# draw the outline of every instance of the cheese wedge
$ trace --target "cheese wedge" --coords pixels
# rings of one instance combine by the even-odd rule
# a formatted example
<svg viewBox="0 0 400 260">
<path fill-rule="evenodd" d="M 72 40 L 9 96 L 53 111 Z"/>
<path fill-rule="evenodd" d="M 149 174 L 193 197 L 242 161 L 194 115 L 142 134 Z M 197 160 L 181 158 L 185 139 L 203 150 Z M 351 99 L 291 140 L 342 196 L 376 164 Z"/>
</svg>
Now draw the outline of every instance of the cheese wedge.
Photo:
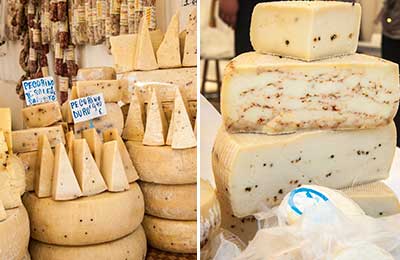
<svg viewBox="0 0 400 260">
<path fill-rule="evenodd" d="M 226 68 L 221 95 L 221 111 L 225 127 L 230 133 L 249 132 L 275 134 L 288 133 L 303 129 L 333 129 L 342 130 L 374 128 L 388 124 L 393 118 L 398 108 L 400 95 L 398 65 L 394 63 L 378 58 L 361 54 L 357 54 L 311 62 L 306 62 L 251 52 L 236 57 Z"/>
<path fill-rule="evenodd" d="M 118 145 L 118 149 L 120 153 L 124 168 L 129 184 L 130 183 L 134 182 L 139 179 L 138 173 L 137 172 L 133 164 L 127 149 L 122 139 L 119 135 L 117 129 L 111 129 L 104 132 L 103 133 L 103 138 L 105 142 L 112 141 L 117 141 Z"/>
<path fill-rule="evenodd" d="M 160 68 L 168 68 L 181 67 L 181 61 L 179 35 L 179 13 L 176 13 L 171 19 L 166 32 L 163 40 L 160 46 L 157 51 L 157 61 Z"/>
<path fill-rule="evenodd" d="M 83 195 L 78 182 L 76 178 L 72 167 L 65 149 L 63 144 L 57 144 L 55 148 L 55 153 L 53 174 L 52 187 L 52 200 L 70 200 L 75 199 Z"/>
<path fill-rule="evenodd" d="M 70 101 L 68 100 L 61 105 L 61 110 L 63 121 L 69 123 L 73 123 L 73 119 L 72 114 L 70 107 Z M 73 92 L 71 90 L 71 99 L 77 99 L 75 98 L 79 98 L 78 97 L 76 93 L 76 86 L 72 87 L 75 88 L 75 94 L 74 98 L 72 98 L 72 94 Z"/>
<path fill-rule="evenodd" d="M 13 150 L 12 141 L 11 130 L 12 132 L 12 122 L 11 109 L 9 108 L 0 108 L 0 119 L 1 117 L 0 124 L 0 130 L 4 132 L 5 138 L 9 149 L 9 153 L 12 154 Z"/>
<path fill-rule="evenodd" d="M 74 164 L 73 168 L 79 184 L 82 191 L 83 196 L 89 196 L 104 192 L 107 188 L 99 169 L 91 153 L 88 145 L 85 139 L 77 139 L 73 141 L 73 150 Z"/>
<path fill-rule="evenodd" d="M 37 151 L 33 151 L 31 152 L 21 153 L 15 154 L 19 157 L 23 164 L 25 175 L 26 191 L 34 191 L 34 180 L 37 173 L 36 174 L 37 168 L 37 159 L 38 153 Z"/>
<path fill-rule="evenodd" d="M 164 112 L 156 90 L 154 89 L 152 93 L 151 99 L 147 109 L 146 126 L 144 136 L 142 141 L 144 145 L 156 146 L 160 146 L 165 144 L 167 133 L 167 128 L 168 128 Z"/>
<path fill-rule="evenodd" d="M 125 140 L 136 141 L 142 141 L 144 136 L 144 128 L 145 116 L 144 103 L 142 99 L 141 95 L 138 90 L 134 90 L 134 95 L 132 95 L 130 101 L 128 114 L 125 122 L 125 126 L 123 131 L 122 136 Z"/>
<path fill-rule="evenodd" d="M 41 134 L 46 134 L 50 143 L 51 147 L 53 147 L 59 143 L 65 144 L 65 139 L 64 132 L 61 125 L 57 125 L 59 126 L 45 127 L 41 128 L 27 129 L 15 131 L 12 132 L 13 146 L 14 152 L 18 153 L 23 152 L 37 151 L 38 147 L 38 136 L 43 135 Z"/>
<path fill-rule="evenodd" d="M 16 182 L 14 178 L 16 172 L 12 169 L 11 169 L 4 168 L 0 169 L 0 199 L 2 202 L 6 210 L 7 209 L 19 207 L 22 203 L 21 198 L 20 188 L 16 186 Z"/>
<path fill-rule="evenodd" d="M 228 134 L 223 127 L 218 131 L 212 155 L 213 170 L 218 190 L 222 197 L 229 205 L 235 217 L 246 217 L 256 212 L 263 203 L 270 207 L 278 205 L 284 196 L 293 189 L 303 184 L 313 184 L 338 189 L 384 179 L 388 177 L 396 145 L 396 134 L 395 127 L 392 123 L 383 127 L 365 130 L 351 131 L 330 131 L 324 130 L 299 132 L 295 134 L 274 136 L 255 134 Z"/>
<path fill-rule="evenodd" d="M 77 81 L 90 80 L 115 80 L 116 78 L 116 73 L 113 67 L 89 67 L 87 68 L 81 68 L 79 69 L 76 77 Z M 72 93 L 74 88 L 73 87 L 71 92 Z M 71 99 L 75 99 L 72 96 L 71 97 Z"/>
<path fill-rule="evenodd" d="M 75 139 L 75 136 L 73 131 L 69 131 L 69 132 L 65 134 L 66 142 L 66 150 L 68 154 L 68 156 L 72 166 L 74 165 L 73 162 L 73 143 Z"/>
<path fill-rule="evenodd" d="M 28 107 L 22 109 L 22 116 L 25 124 L 28 128 L 43 127 L 49 126 L 61 120 L 62 120 L 62 116 L 59 103 L 57 102 L 52 102 L 50 103 L 45 103 L 32 106 Z"/>
<path fill-rule="evenodd" d="M 0 201 L 0 222 L 1 222 L 5 220 L 6 220 L 7 216 L 7 214 L 3 204 L 1 200 Z"/>
<path fill-rule="evenodd" d="M 135 70 L 141 70 L 145 71 L 150 70 L 155 70 L 159 68 L 156 59 L 148 27 L 147 21 L 144 16 L 140 22 L 138 36 L 135 53 L 134 60 L 134 66 Z"/>
<path fill-rule="evenodd" d="M 85 130 L 82 132 L 82 136 L 87 142 L 91 152 L 94 158 L 99 169 L 100 169 L 101 165 L 102 151 L 103 143 L 100 138 L 95 128 L 92 128 Z"/>
<path fill-rule="evenodd" d="M 308 61 L 339 55 L 351 54 L 356 52 L 359 36 L 361 16 L 361 7 L 359 3 L 354 4 L 335 1 L 285 1 L 287 2 L 264 3 L 257 5 L 254 9 L 251 21 L 250 33 L 251 43 L 256 51 L 262 53 L 267 53 L 286 56 L 300 59 Z"/>
<path fill-rule="evenodd" d="M 183 55 L 182 66 L 185 67 L 195 67 L 197 64 L 197 10 L 195 7 L 190 14 L 189 17 L 188 26 L 186 30 L 184 53 Z"/>
<path fill-rule="evenodd" d="M 34 189 L 35 193 L 39 198 L 50 197 L 52 196 L 52 192 L 53 170 L 54 165 L 55 161 L 54 155 L 47 137 L 46 135 L 40 135 L 39 138 L 39 148 L 37 154 L 37 158 L 35 175 L 34 180 Z"/>
<path fill-rule="evenodd" d="M 104 179 L 107 185 L 109 191 L 116 192 L 123 191 L 129 188 L 129 184 L 121 157 L 118 147 L 118 141 L 110 141 L 105 143 L 104 143 L 103 147 L 101 171 Z"/>
<path fill-rule="evenodd" d="M 95 81 L 92 80 L 88 81 L 77 81 L 77 87 L 76 85 L 77 94 L 79 98 L 93 95 L 103 93 L 105 103 L 106 102 L 119 102 L 122 98 L 122 87 L 119 80 L 97 80 Z"/>
</svg>

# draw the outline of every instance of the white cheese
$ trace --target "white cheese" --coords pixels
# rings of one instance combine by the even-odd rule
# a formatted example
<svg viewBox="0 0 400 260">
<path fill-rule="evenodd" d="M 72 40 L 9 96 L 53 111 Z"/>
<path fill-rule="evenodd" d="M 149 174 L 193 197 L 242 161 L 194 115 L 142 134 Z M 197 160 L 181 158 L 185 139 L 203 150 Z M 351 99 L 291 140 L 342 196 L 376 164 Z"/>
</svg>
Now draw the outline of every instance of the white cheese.
<svg viewBox="0 0 400 260">
<path fill-rule="evenodd" d="M 257 52 L 264 53 L 269 53 L 296 58 L 308 61 L 325 58 L 338 55 L 342 55 L 355 53 L 357 47 L 359 35 L 361 16 L 361 6 L 357 3 L 353 5 L 351 3 L 316 1 L 285 1 L 283 2 L 258 4 L 254 9 L 251 20 L 250 35 L 252 45 Z"/>
<path fill-rule="evenodd" d="M 144 136 L 144 128 L 145 116 L 144 103 L 142 99 L 141 94 L 135 88 L 134 93 L 131 97 L 129 107 L 128 113 L 125 122 L 125 124 L 122 135 L 125 140 L 136 141 L 142 141 Z"/>
<path fill-rule="evenodd" d="M 22 115 L 25 125 L 29 128 L 40 127 L 44 127 L 49 126 L 61 120 L 62 120 L 62 116 L 60 106 L 58 102 L 52 102 L 50 103 L 44 103 L 28 107 L 22 108 Z"/>
<path fill-rule="evenodd" d="M 221 225 L 221 211 L 220 207 L 215 191 L 212 187 L 208 181 L 201 179 L 200 182 L 200 211 L 201 209 L 200 216 L 200 245 L 202 249 L 212 237 L 216 235 Z"/>
<path fill-rule="evenodd" d="M 139 25 L 139 29 L 134 58 L 134 70 L 141 70 L 145 71 L 150 70 L 155 70 L 159 68 L 157 63 L 154 49 L 151 40 L 147 19 L 144 17 L 142 17 Z"/>
<path fill-rule="evenodd" d="M 52 190 L 51 192 L 53 177 L 53 170 L 55 159 L 54 155 L 47 137 L 46 135 L 40 135 L 39 138 L 39 149 L 37 153 L 37 159 L 35 168 L 36 168 L 34 180 L 34 189 L 35 193 L 39 198 L 48 197 L 52 196 Z"/>
<path fill-rule="evenodd" d="M 101 172 L 106 183 L 109 191 L 117 192 L 122 191 L 129 189 L 129 184 L 119 150 L 117 141 L 110 141 L 103 144 Z"/>
<path fill-rule="evenodd" d="M 10 168 L 9 169 L 1 167 L 0 172 L 0 199 L 3 203 L 4 207 L 7 209 L 19 207 L 21 204 L 21 195 L 20 191 L 21 187 L 18 186 L 19 182 L 16 178 L 14 169 Z M 23 181 L 25 180 L 23 177 Z"/>
<path fill-rule="evenodd" d="M 181 67 L 181 63 L 179 35 L 179 13 L 176 13 L 171 19 L 166 32 L 163 40 L 156 53 L 157 59 L 158 64 L 160 68 L 168 68 Z"/>
<path fill-rule="evenodd" d="M 263 202 L 270 207 L 278 205 L 284 196 L 293 189 L 303 184 L 314 184 L 338 189 L 359 184 L 367 183 L 387 178 L 393 158 L 396 145 L 396 134 L 395 127 L 393 123 L 386 126 L 373 129 L 353 131 L 330 131 L 324 130 L 300 132 L 295 134 L 274 136 L 255 134 L 228 134 L 223 127 L 219 130 L 214 147 L 212 157 L 213 169 L 218 191 L 229 203 L 234 215 L 238 217 L 244 217 L 256 212 Z"/>
<path fill-rule="evenodd" d="M 58 125 L 58 126 L 29 129 L 14 131 L 12 132 L 13 146 L 14 152 L 19 153 L 23 152 L 38 151 L 38 137 L 43 134 L 47 135 L 48 139 L 50 143 L 51 147 L 55 147 L 56 144 L 60 143 L 65 144 L 65 140 L 64 133 L 62 126 Z"/>
<path fill-rule="evenodd" d="M 116 79 L 116 73 L 113 67 L 89 67 L 87 68 L 80 68 L 78 71 L 76 78 L 78 81 L 87 80 L 112 80 Z M 71 99 L 75 99 L 73 98 L 71 97 Z"/>
<path fill-rule="evenodd" d="M 95 128 L 90 128 L 82 132 L 82 136 L 87 142 L 91 152 L 96 162 L 98 168 L 100 169 L 101 167 L 102 151 L 103 143 L 100 138 Z"/>
<path fill-rule="evenodd" d="M 350 55 L 312 62 L 306 62 L 251 52 L 236 57 L 227 67 L 223 81 L 223 86 L 221 96 L 221 110 L 224 123 L 229 132 L 251 132 L 275 134 L 293 132 L 300 129 L 338 129 L 342 130 L 372 128 L 388 124 L 397 112 L 400 95 L 398 65 L 394 63 L 375 57 L 359 54 Z"/>
<path fill-rule="evenodd" d="M 25 168 L 24 164 L 20 158 L 18 156 L 14 155 L 8 155 L 7 157 L 5 170 L 6 170 L 11 178 L 11 182 L 12 182 L 14 187 L 18 190 L 20 195 L 22 195 L 26 190 L 26 183 Z"/>
<path fill-rule="evenodd" d="M 117 102 L 122 99 L 122 87 L 119 80 L 92 80 L 88 81 L 77 81 L 76 87 L 78 98 L 80 98 L 97 94 L 102 93 L 104 97 L 104 101 L 108 103 Z"/>
<path fill-rule="evenodd" d="M 109 242 L 127 235 L 134 231 L 141 224 L 144 214 L 144 207 L 143 196 L 138 184 L 135 183 L 130 185 L 130 189 L 126 191 L 116 193 L 108 192 L 104 192 L 94 196 L 84 197 L 75 200 L 67 201 L 55 201 L 50 198 L 39 199 L 34 193 L 26 193 L 23 198 L 24 205 L 25 205 L 29 214 L 31 223 L 31 235 L 33 239 L 50 244 L 75 246 L 82 245 L 88 245 Z M 116 222 L 116 216 L 118 216 L 118 222 Z"/>
</svg>

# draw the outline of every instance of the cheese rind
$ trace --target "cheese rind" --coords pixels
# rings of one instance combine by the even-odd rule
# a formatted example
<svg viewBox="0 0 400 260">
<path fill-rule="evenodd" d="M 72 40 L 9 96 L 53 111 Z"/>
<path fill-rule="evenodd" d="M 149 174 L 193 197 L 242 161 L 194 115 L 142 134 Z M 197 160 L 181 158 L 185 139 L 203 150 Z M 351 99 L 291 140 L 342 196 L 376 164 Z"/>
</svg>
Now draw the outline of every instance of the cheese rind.
<svg viewBox="0 0 400 260">
<path fill-rule="evenodd" d="M 142 181 L 163 184 L 191 184 L 196 183 L 197 177 L 197 149 L 193 148 L 181 150 L 174 150 L 167 146 L 155 147 L 157 146 L 145 146 L 138 142 L 127 141 L 126 143 L 130 156 L 137 171 Z M 157 171 L 153 170 L 155 165 L 157 165 Z"/>
<path fill-rule="evenodd" d="M 65 140 L 64 133 L 62 126 L 58 125 L 58 126 L 38 128 L 29 129 L 14 131 L 12 133 L 13 145 L 13 149 L 15 153 L 20 153 L 24 152 L 37 151 L 38 149 L 38 136 L 45 134 L 50 142 L 51 147 L 55 147 L 56 144 L 60 143 L 65 144 Z"/>
<path fill-rule="evenodd" d="M 39 198 L 46 197 L 51 197 L 52 193 L 53 170 L 55 159 L 54 155 L 49 142 L 46 135 L 40 135 L 39 138 L 39 149 L 37 153 L 37 161 L 35 167 L 36 168 L 34 180 L 34 189 L 35 193 Z"/>
<path fill-rule="evenodd" d="M 378 58 L 361 54 L 357 54 L 311 62 L 306 62 L 249 52 L 236 57 L 226 68 L 221 95 L 221 109 L 224 125 L 230 133 L 243 132 L 249 132 L 275 134 L 288 133 L 303 129 L 333 129 L 342 130 L 372 128 L 387 125 L 393 118 L 397 111 L 400 94 L 399 81 L 399 70 L 397 64 Z"/>
<path fill-rule="evenodd" d="M 196 253 L 196 245 L 197 243 L 196 234 L 197 225 L 196 221 L 181 221 L 169 220 L 145 215 L 144 219 L 142 224 L 147 236 L 148 241 L 151 246 L 164 251 L 180 253 Z"/>
<path fill-rule="evenodd" d="M 218 132 L 212 156 L 213 169 L 218 191 L 231 208 L 234 215 L 238 217 L 244 217 L 256 212 L 263 203 L 270 207 L 278 205 L 287 192 L 303 184 L 313 184 L 338 189 L 359 184 L 367 183 L 387 178 L 393 158 L 396 145 L 396 128 L 392 123 L 386 126 L 374 129 L 351 131 L 328 131 L 324 130 L 300 132 L 295 134 L 274 136 L 255 134 L 228 134 L 223 127 Z"/>
<path fill-rule="evenodd" d="M 196 220 L 197 215 L 196 210 L 197 184 L 181 185 L 168 185 L 140 182 L 140 186 L 142 190 L 144 197 L 146 210 L 146 214 L 162 218 L 177 220 Z"/>
<path fill-rule="evenodd" d="M 77 87 L 76 85 L 77 93 L 78 97 L 80 98 L 97 94 L 102 93 L 104 97 L 104 101 L 109 103 L 112 102 L 119 102 L 122 98 L 122 87 L 119 80 L 98 80 L 94 81 L 90 80 L 91 81 L 77 81 Z"/>
<path fill-rule="evenodd" d="M 27 107 L 22 109 L 22 115 L 24 122 L 28 128 L 43 127 L 49 126 L 61 120 L 62 120 L 62 116 L 60 106 L 58 102 L 53 102 L 47 103 L 40 104 L 33 106 Z"/>
<path fill-rule="evenodd" d="M 123 191 L 129 189 L 129 184 L 121 156 L 119 150 L 117 141 L 110 141 L 103 144 L 101 172 L 105 181 L 107 185 L 108 190 L 114 192 Z"/>
<path fill-rule="evenodd" d="M 221 223 L 221 211 L 219 203 L 217 199 L 216 193 L 208 181 L 201 179 L 200 182 L 200 211 L 201 209 L 200 216 L 200 246 L 203 248 L 207 243 L 218 231 L 220 227 Z"/>
<path fill-rule="evenodd" d="M 76 246 L 102 243 L 112 241 L 127 235 L 134 231 L 140 224 L 143 218 L 144 212 L 144 207 L 143 196 L 138 184 L 135 183 L 130 185 L 130 189 L 126 191 L 116 193 L 106 192 L 93 196 L 80 198 L 76 200 L 66 201 L 55 201 L 50 198 L 39 199 L 34 193 L 26 193 L 23 198 L 24 205 L 25 205 L 29 214 L 31 222 L 31 235 L 33 239 L 50 244 Z M 115 224 L 115 216 L 118 216 L 118 225 Z"/>
<path fill-rule="evenodd" d="M 350 3 L 313 1 L 311 2 L 288 1 L 277 3 L 264 3 L 256 5 L 251 18 L 250 35 L 251 42 L 254 48 L 257 52 L 281 55 L 300 59 L 308 61 L 340 55 L 351 54 L 356 52 L 359 35 L 361 16 L 361 6 L 357 3 L 353 5 Z M 265 35 L 270 35 L 270 37 L 265 37 Z"/>
<path fill-rule="evenodd" d="M 112 80 L 116 79 L 116 73 L 113 67 L 89 67 L 87 68 L 80 68 L 78 71 L 76 79 L 79 81 L 88 80 Z"/>
</svg>

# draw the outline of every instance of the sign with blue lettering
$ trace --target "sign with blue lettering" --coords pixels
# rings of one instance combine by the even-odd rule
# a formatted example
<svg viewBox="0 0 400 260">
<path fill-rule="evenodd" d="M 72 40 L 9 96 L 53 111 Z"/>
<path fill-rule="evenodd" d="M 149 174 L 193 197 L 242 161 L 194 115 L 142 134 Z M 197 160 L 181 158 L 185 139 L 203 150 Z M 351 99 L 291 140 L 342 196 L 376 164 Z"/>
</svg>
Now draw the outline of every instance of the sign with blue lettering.
<svg viewBox="0 0 400 260">
<path fill-rule="evenodd" d="M 53 77 L 45 77 L 41 78 L 23 81 L 22 84 L 24 91 L 26 103 L 27 106 L 44 103 L 53 102 L 57 101 L 57 97 L 55 89 L 55 83 Z"/>
<path fill-rule="evenodd" d="M 70 101 L 70 106 L 72 114 L 73 120 L 75 124 L 81 122 L 90 120 L 96 118 L 101 117 L 107 114 L 103 94 L 102 93 L 94 95 L 80 98 L 76 99 Z"/>
</svg>

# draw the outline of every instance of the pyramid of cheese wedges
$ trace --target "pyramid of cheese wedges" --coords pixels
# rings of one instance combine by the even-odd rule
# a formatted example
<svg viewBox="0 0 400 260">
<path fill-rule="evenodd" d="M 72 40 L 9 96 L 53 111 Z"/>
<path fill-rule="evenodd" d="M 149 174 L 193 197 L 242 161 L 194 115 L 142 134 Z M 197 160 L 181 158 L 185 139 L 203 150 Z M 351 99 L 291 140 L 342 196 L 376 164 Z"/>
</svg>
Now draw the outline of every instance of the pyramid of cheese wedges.
<svg viewBox="0 0 400 260">
<path fill-rule="evenodd" d="M 251 23 L 251 41 L 256 51 L 243 54 L 232 60 L 225 71 L 221 96 L 221 107 L 223 124 L 217 135 L 213 152 L 213 168 L 223 215 L 223 225 L 245 240 L 251 238 L 256 229 L 255 220 L 249 216 L 266 206 L 275 207 L 289 191 L 304 184 L 314 184 L 339 189 L 345 188 L 350 197 L 360 204 L 367 214 L 377 217 L 400 212 L 399 202 L 391 190 L 381 180 L 388 178 L 396 144 L 396 130 L 393 119 L 397 111 L 400 92 L 398 65 L 382 59 L 355 53 L 358 43 L 361 9 L 359 4 L 330 1 L 286 1 L 258 4 L 253 13 Z"/>
</svg>

